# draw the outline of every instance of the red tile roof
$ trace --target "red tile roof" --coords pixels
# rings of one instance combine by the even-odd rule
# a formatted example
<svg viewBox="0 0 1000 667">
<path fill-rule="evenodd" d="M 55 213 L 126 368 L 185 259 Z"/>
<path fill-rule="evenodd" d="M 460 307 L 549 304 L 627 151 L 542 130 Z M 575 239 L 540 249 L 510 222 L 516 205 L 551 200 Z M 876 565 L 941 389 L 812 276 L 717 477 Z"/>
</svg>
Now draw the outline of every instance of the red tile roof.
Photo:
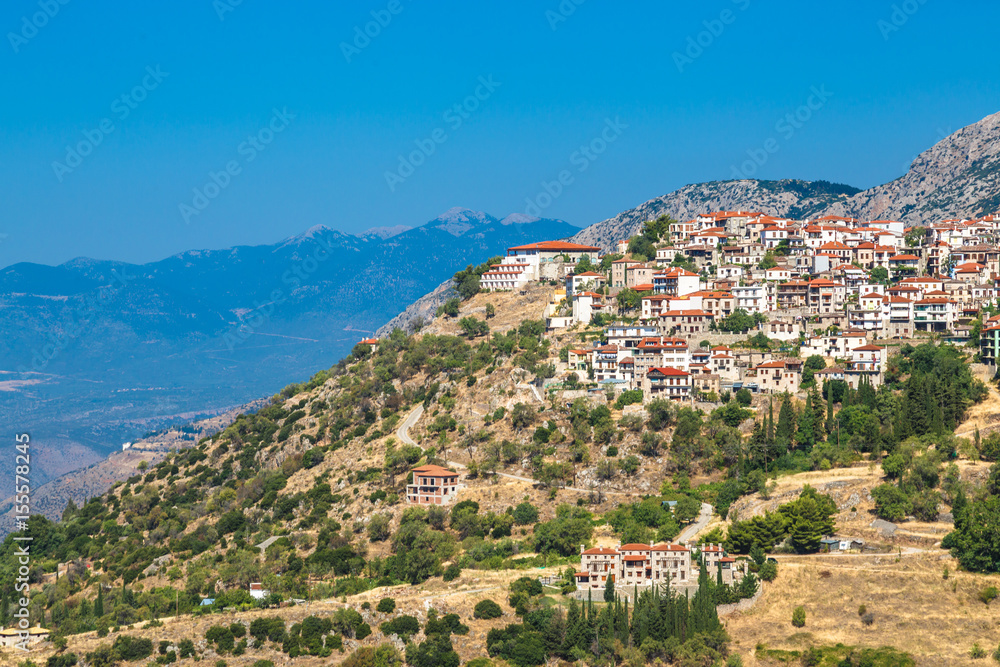
<svg viewBox="0 0 1000 667">
<path fill-rule="evenodd" d="M 596 246 L 591 246 L 560 241 L 546 241 L 512 247 L 507 249 L 516 251 L 527 250 L 533 250 L 557 252 L 571 252 L 584 251 L 599 252 L 600 248 Z"/>
</svg>

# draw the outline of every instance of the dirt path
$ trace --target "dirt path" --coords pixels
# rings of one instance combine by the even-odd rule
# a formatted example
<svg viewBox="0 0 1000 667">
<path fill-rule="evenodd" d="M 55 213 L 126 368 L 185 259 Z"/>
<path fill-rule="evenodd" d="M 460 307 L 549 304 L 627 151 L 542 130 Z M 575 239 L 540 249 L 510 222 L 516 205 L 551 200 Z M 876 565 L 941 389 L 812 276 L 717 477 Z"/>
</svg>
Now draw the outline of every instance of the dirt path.
<svg viewBox="0 0 1000 667">
<path fill-rule="evenodd" d="M 517 384 L 516 387 L 521 388 L 527 388 L 531 390 L 536 399 L 540 402 L 544 403 L 544 399 L 535 385 L 531 384 Z"/>
</svg>

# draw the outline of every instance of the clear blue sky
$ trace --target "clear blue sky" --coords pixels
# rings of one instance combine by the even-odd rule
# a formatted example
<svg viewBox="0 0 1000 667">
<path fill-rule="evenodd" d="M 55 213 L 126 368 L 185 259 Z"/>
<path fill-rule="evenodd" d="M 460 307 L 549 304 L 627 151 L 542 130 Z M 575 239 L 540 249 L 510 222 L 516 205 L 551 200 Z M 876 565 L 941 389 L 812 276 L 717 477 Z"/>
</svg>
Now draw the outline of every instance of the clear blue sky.
<svg viewBox="0 0 1000 667">
<path fill-rule="evenodd" d="M 1000 109 L 1000 58 L 995 45 L 1000 6 L 989 2 L 945 3 L 940 1 L 808 3 L 717 0 L 701 3 L 584 1 L 558 23 L 559 0 L 502 3 L 374 1 L 284 3 L 234 0 L 131 3 L 97 7 L 79 0 L 41 0 L 59 8 L 37 31 L 23 24 L 41 10 L 39 0 L 9 0 L 0 7 L 0 82 L 4 98 L 0 116 L 0 267 L 19 261 L 58 263 L 80 256 L 147 262 L 187 249 L 274 242 L 320 223 L 354 233 L 375 226 L 422 223 L 457 204 L 501 215 L 519 211 L 564 169 L 573 179 L 541 213 L 583 226 L 689 183 L 726 178 L 772 136 L 779 146 L 753 174 L 759 178 L 829 179 L 866 188 L 900 176 L 914 155 L 948 133 Z M 435 146 L 422 165 L 391 190 L 385 175 L 422 140 Z M 236 173 L 197 216 L 179 211 L 229 162 Z M 778 121 L 808 101 L 812 87 L 833 93 L 799 128 L 777 130 Z M 376 11 L 392 18 L 366 46 L 345 56 L 343 49 Z M 616 140 L 592 160 L 573 153 L 601 135 L 609 118 L 628 126 L 605 133 Z M 501 85 L 478 90 L 483 99 L 465 117 L 444 113 L 476 92 L 481 76 Z M 88 141 L 84 132 L 102 141 L 73 168 L 66 148 Z M 281 129 L 261 151 L 244 142 L 273 122 Z M 692 38 L 706 45 L 692 62 L 676 63 Z M 275 109 L 292 113 L 295 119 L 272 119 Z"/>
</svg>

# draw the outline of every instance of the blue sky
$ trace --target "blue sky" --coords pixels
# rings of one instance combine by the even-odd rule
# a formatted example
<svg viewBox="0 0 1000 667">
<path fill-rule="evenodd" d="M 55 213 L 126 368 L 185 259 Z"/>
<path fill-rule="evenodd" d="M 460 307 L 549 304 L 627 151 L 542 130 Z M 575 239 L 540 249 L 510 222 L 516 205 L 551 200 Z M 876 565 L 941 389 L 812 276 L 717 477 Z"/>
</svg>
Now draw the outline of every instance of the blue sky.
<svg viewBox="0 0 1000 667">
<path fill-rule="evenodd" d="M 201 0 L 167 4 L 115 3 L 114 10 L 74 0 L 9 0 L 0 9 L 0 82 L 6 103 L 0 106 L 0 267 L 20 261 L 61 263 L 79 255 L 144 263 L 187 249 L 274 242 L 320 223 L 354 233 L 375 226 L 423 223 L 456 204 L 503 215 L 532 209 L 580 225 L 590 224 L 688 183 L 730 178 L 772 138 L 779 149 L 752 167 L 754 177 L 824 179 L 868 187 L 899 177 L 916 154 L 951 132 L 1000 109 L 994 30 L 1000 16 L 997 3 L 883 2 L 802 3 L 719 0 L 700 3 L 608 2 L 604 0 L 485 3 L 389 1 L 279 4 L 251 0 Z M 555 198 L 538 197 L 563 171 L 568 177 Z M 798 112 L 806 121 L 780 125 L 786 114 Z"/>
</svg>

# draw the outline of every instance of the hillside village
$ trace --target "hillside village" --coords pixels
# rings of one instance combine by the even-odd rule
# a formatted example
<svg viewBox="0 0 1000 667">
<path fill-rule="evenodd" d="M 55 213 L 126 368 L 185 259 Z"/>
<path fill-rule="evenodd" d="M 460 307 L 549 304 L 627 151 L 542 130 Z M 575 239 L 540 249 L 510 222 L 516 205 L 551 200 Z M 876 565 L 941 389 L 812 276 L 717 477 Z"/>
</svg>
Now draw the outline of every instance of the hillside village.
<svg viewBox="0 0 1000 667">
<path fill-rule="evenodd" d="M 993 419 L 1000 402 L 992 377 L 996 255 L 968 251 L 984 244 L 994 219 L 948 223 L 948 243 L 932 238 L 942 230 L 828 219 L 801 224 L 742 213 L 716 213 L 679 225 L 661 218 L 605 256 L 594 246 L 552 241 L 510 247 L 505 256 L 455 274 L 456 293 L 417 333 L 363 339 L 338 365 L 284 391 L 219 433 L 170 454 L 53 522 L 35 515 L 24 532 L 33 539 L 30 659 L 51 667 L 139 662 L 245 665 L 287 664 L 524 666 L 566 661 L 587 664 L 771 665 L 811 659 L 813 664 L 965 664 L 972 646 L 991 646 L 1000 615 L 983 600 L 1000 560 L 975 526 L 1000 524 L 1000 471 L 1000 437 Z M 853 259 L 866 246 L 895 249 L 882 266 Z M 6 539 L 0 569 L 12 567 L 16 534 Z M 3 626 L 18 624 L 10 604 L 1 604 Z M 18 659 L 12 634 L 0 659 Z M 829 243 L 846 247 L 835 263 Z M 919 580 L 927 595 L 905 592 Z"/>
<path fill-rule="evenodd" d="M 568 350 L 571 371 L 584 372 L 601 386 L 624 390 L 642 389 L 646 398 L 661 395 L 684 401 L 746 388 L 756 393 L 798 392 L 805 376 L 820 382 L 840 379 L 856 390 L 862 383 L 880 386 L 886 369 L 888 347 L 875 341 L 914 339 L 933 333 L 956 345 L 980 344 L 983 363 L 995 364 L 1000 341 L 1000 317 L 995 315 L 1000 271 L 1000 216 L 942 222 L 915 229 L 893 221 L 861 221 L 832 215 L 799 222 L 746 211 L 706 213 L 684 223 L 664 218 L 646 223 L 642 236 L 618 242 L 616 253 L 602 255 L 599 247 L 556 241 L 514 247 L 482 276 L 482 289 L 516 291 L 535 280 L 557 285 L 546 311 L 546 329 L 553 331 L 596 322 L 606 327 L 600 344 Z M 758 335 L 777 344 L 775 351 L 735 350 L 727 344 Z M 802 361 L 815 354 L 835 363 L 808 373 Z"/>
</svg>

